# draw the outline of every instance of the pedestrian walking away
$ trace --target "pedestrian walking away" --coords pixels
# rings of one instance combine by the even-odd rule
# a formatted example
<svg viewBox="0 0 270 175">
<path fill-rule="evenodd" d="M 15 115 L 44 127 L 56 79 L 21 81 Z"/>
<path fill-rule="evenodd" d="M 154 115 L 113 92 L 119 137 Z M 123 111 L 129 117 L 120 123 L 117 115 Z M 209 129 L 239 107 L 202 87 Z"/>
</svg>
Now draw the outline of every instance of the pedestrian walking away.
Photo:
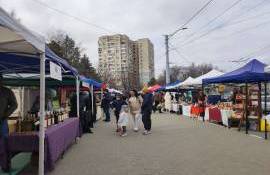
<svg viewBox="0 0 270 175">
<path fill-rule="evenodd" d="M 139 96 L 137 91 L 136 90 L 132 90 L 131 92 L 130 90 L 130 97 L 128 101 L 129 101 L 130 114 L 131 114 L 133 120 L 134 130 L 136 133 L 139 129 L 139 124 L 141 116 L 141 105 L 143 100 L 142 100 L 141 96 Z"/>
<path fill-rule="evenodd" d="M 141 109 L 142 116 L 142 120 L 144 125 L 145 131 L 142 133 L 145 135 L 147 135 L 151 133 L 151 117 L 153 101 L 153 96 L 151 92 L 146 88 L 144 88 L 143 91 L 143 101 Z"/>
<path fill-rule="evenodd" d="M 108 89 L 105 89 L 104 92 L 101 104 L 101 108 L 102 108 L 105 115 L 105 117 L 104 121 L 106 122 L 110 122 L 110 109 L 111 97 L 109 92 Z"/>
</svg>

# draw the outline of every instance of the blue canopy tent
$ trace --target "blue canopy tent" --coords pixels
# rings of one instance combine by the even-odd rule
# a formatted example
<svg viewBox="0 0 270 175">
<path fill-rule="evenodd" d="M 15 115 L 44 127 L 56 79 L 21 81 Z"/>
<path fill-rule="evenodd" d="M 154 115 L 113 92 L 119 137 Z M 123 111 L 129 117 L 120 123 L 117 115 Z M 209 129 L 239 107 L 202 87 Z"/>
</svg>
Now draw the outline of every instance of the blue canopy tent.
<svg viewBox="0 0 270 175">
<path fill-rule="evenodd" d="M 95 88 L 100 89 L 102 87 L 102 83 L 100 83 L 92 79 L 84 77 L 85 76 L 80 76 L 80 80 L 83 82 L 88 84 L 89 86 L 93 86 Z"/>
<path fill-rule="evenodd" d="M 45 74 L 49 72 L 49 61 L 53 62 L 61 67 L 63 73 L 68 74 L 75 75 L 77 79 L 77 94 L 78 92 L 78 72 L 73 68 L 64 60 L 59 57 L 46 47 L 45 41 L 44 37 L 40 36 L 33 32 L 29 30 L 14 19 L 6 12 L 0 7 L 0 73 L 6 74 L 9 73 L 39 73 L 40 79 L 40 116 L 39 151 L 39 175 L 44 175 L 44 144 L 45 130 L 44 126 L 45 110 Z M 77 97 L 77 109 L 79 105 L 79 100 Z"/>
<path fill-rule="evenodd" d="M 225 83 L 256 83 L 261 82 L 270 81 L 270 74 L 264 72 L 265 64 L 255 59 L 252 60 L 242 67 L 235 70 L 231 72 L 223 74 L 223 75 L 216 77 L 207 79 L 203 79 L 203 84 Z"/>
<path fill-rule="evenodd" d="M 252 60 L 242 67 L 235 70 L 231 72 L 223 74 L 223 75 L 215 77 L 216 78 L 203 79 L 203 84 L 205 85 L 209 84 L 226 83 L 245 83 L 245 88 L 246 93 L 245 96 L 248 97 L 248 83 L 257 83 L 259 88 L 259 119 L 263 118 L 262 117 L 261 104 L 261 82 L 265 82 L 265 90 L 266 88 L 266 82 L 270 82 L 270 74 L 265 72 L 265 69 L 266 65 L 256 59 Z M 247 111 L 248 107 L 248 103 L 246 99 L 245 102 L 245 117 L 246 123 L 250 122 L 249 121 Z M 247 123 L 246 125 L 246 134 L 248 134 L 248 124 Z M 265 138 L 267 138 L 267 132 L 265 132 Z"/>
<path fill-rule="evenodd" d="M 40 73 L 40 59 L 38 55 L 20 54 L 21 53 L 0 52 L 0 59 L 1 57 L 0 64 L 0 73 L 4 74 L 13 73 Z M 60 66 L 64 75 L 71 75 L 78 76 L 78 72 L 76 69 L 69 65 L 67 61 L 63 59 L 58 56 L 46 46 L 45 49 L 45 72 L 48 73 L 50 72 L 50 67 L 49 65 L 50 61 Z"/>
<path fill-rule="evenodd" d="M 167 84 L 165 87 L 166 89 L 170 89 L 169 88 L 178 84 L 182 82 L 181 80 L 178 80 L 172 83 Z"/>
<path fill-rule="evenodd" d="M 172 87 L 182 82 L 181 80 L 176 80 L 175 82 L 167 84 L 168 85 L 162 86 L 160 86 L 162 87 L 157 90 L 159 91 L 164 91 L 170 89 L 170 87 Z"/>
</svg>

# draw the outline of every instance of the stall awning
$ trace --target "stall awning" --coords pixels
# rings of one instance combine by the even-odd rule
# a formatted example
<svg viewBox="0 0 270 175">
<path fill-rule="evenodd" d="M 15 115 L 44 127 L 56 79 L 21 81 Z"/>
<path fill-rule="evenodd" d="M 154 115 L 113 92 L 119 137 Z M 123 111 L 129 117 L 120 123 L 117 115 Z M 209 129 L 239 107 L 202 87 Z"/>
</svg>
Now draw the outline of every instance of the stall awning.
<svg viewBox="0 0 270 175">
<path fill-rule="evenodd" d="M 195 85 L 193 86 L 198 85 L 202 85 L 203 78 L 204 79 L 211 78 L 223 75 L 224 73 L 214 69 L 209 72 L 196 78 L 190 83 L 193 83 L 189 85 Z"/>
<path fill-rule="evenodd" d="M 233 71 L 214 78 L 204 79 L 203 78 L 203 82 L 204 84 L 219 83 L 252 83 L 266 81 L 270 81 L 270 74 L 268 74 L 264 72 L 265 64 L 255 59 L 252 60 L 242 67 Z"/>
<path fill-rule="evenodd" d="M 41 52 L 45 52 L 45 38 L 42 37 L 25 28 L 25 27 L 15 20 L 6 12 L 0 7 L 0 31 L 1 35 L 0 40 L 0 52 L 4 52 L 23 53 L 32 54 L 34 55 Z"/>
<path fill-rule="evenodd" d="M 41 36 L 29 30 L 22 25 L 17 21 L 13 19 L 10 15 L 1 8 L 0 9 L 0 31 L 1 35 L 0 40 L 0 73 L 6 74 L 7 73 L 40 73 L 40 53 L 45 53 L 46 61 L 46 72 L 49 72 L 49 62 L 51 61 L 61 66 L 63 74 L 70 74 L 77 75 L 78 73 L 76 69 L 69 65 L 67 61 L 59 57 L 46 46 L 45 39 Z"/>
<path fill-rule="evenodd" d="M 0 73 L 6 74 L 13 73 L 39 73 L 40 71 L 40 61 L 38 56 L 33 56 L 21 54 L 11 53 L 0 52 Z M 63 59 L 58 56 L 46 46 L 45 52 L 46 62 L 46 71 L 48 74 L 50 70 L 49 63 L 51 61 L 61 66 L 63 75 L 64 74 L 73 75 L 78 75 L 78 73 L 76 69 L 69 65 L 67 61 Z"/>
<path fill-rule="evenodd" d="M 99 89 L 102 88 L 102 83 L 100 83 L 92 79 L 84 77 L 85 76 L 80 76 L 80 80 L 85 83 L 89 84 L 91 87 L 93 84 L 94 87 Z"/>
<path fill-rule="evenodd" d="M 170 89 L 170 87 L 173 87 L 178 84 L 182 82 L 183 81 L 178 80 L 174 82 L 166 85 L 165 88 L 166 89 Z"/>
<path fill-rule="evenodd" d="M 14 86 L 18 87 L 23 86 L 34 86 L 38 87 L 40 84 L 40 74 L 5 74 L 4 77 L 4 85 L 9 86 Z M 76 84 L 76 80 L 74 76 L 65 75 L 62 77 L 62 81 L 58 81 L 54 79 L 50 78 L 50 76 L 48 75 L 46 75 L 46 85 L 47 87 L 66 86 L 75 86 Z"/>
<path fill-rule="evenodd" d="M 189 85 L 193 82 L 194 78 L 190 77 L 189 77 L 184 81 L 179 83 L 173 86 L 169 86 L 171 87 L 167 89 L 176 89 L 184 86 L 188 86 Z"/>
<path fill-rule="evenodd" d="M 155 85 L 150 87 L 147 89 L 151 92 L 154 92 L 158 90 L 158 88 L 159 90 L 161 86 L 159 85 Z"/>
</svg>

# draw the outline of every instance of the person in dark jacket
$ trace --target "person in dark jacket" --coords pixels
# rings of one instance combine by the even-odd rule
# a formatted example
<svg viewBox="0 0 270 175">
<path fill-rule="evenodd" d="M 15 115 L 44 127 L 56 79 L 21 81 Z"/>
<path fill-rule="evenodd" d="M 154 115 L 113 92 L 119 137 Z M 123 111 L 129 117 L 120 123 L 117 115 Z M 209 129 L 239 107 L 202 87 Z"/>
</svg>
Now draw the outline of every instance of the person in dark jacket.
<svg viewBox="0 0 270 175">
<path fill-rule="evenodd" d="M 153 96 L 151 92 L 146 88 L 143 91 L 143 102 L 141 107 L 142 119 L 144 125 L 145 131 L 142 133 L 145 135 L 151 134 L 151 116 L 153 101 Z"/>
<path fill-rule="evenodd" d="M 105 89 L 104 92 L 101 104 L 101 108 L 102 108 L 106 118 L 102 121 L 109 122 L 110 122 L 110 109 L 111 97 L 109 92 L 108 89 Z"/>
<path fill-rule="evenodd" d="M 89 101 L 88 105 L 89 103 L 87 110 L 89 114 L 89 122 L 90 120 L 89 125 L 89 127 L 92 128 L 94 127 L 94 123 L 96 122 L 96 100 L 95 93 L 92 100 L 92 94 L 93 93 L 89 92 Z"/>
<path fill-rule="evenodd" d="M 90 123 L 89 106 L 89 95 L 85 92 L 80 92 L 79 97 L 79 107 L 80 123 L 83 133 L 92 133 L 92 132 L 90 128 Z M 69 114 L 69 117 L 76 117 L 77 115 L 77 96 L 75 92 L 71 98 L 71 110 Z"/>
<path fill-rule="evenodd" d="M 7 137 L 9 132 L 8 126 L 8 122 L 7 121 L 9 116 L 16 110 L 18 105 L 14 93 L 9 89 L 3 86 L 3 78 L 1 74 L 0 77 L 0 136 Z"/>
<path fill-rule="evenodd" d="M 93 95 L 93 117 L 92 117 L 94 124 L 97 120 L 97 100 L 95 92 Z"/>
<path fill-rule="evenodd" d="M 112 109 L 113 107 L 115 115 L 116 117 L 117 131 L 118 133 L 119 129 L 117 122 L 118 123 L 120 113 L 123 105 L 127 105 L 126 101 L 124 100 L 122 96 L 118 95 L 117 95 L 115 100 L 114 100 L 112 104 Z"/>
<path fill-rule="evenodd" d="M 0 143 L 1 141 L 4 145 L 4 148 L 8 148 L 8 143 L 7 141 L 9 132 L 8 123 L 8 118 L 17 108 L 17 101 L 13 92 L 9 89 L 3 86 L 3 78 L 1 74 L 0 75 Z M 1 167 L 4 172 L 9 172 L 11 166 L 11 162 L 9 161 L 8 161 L 5 167 Z M 1 157 L 0 159 L 4 159 L 4 157 Z"/>
</svg>

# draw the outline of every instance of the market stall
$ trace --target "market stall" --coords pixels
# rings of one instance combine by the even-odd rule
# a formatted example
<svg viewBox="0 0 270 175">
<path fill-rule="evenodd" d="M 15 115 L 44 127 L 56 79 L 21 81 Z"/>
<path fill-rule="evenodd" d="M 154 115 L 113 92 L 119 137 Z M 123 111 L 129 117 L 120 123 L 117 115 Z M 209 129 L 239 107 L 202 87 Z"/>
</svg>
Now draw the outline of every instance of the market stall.
<svg viewBox="0 0 270 175">
<path fill-rule="evenodd" d="M 262 90 L 261 85 L 262 82 L 266 82 L 270 80 L 270 74 L 264 73 L 265 64 L 264 64 L 256 59 L 252 60 L 242 67 L 233 71 L 214 78 L 203 79 L 203 85 L 214 84 L 221 84 L 219 83 L 230 85 L 233 83 L 236 91 L 233 95 L 233 102 L 226 104 L 222 102 L 215 106 L 216 110 L 219 110 L 220 115 L 217 116 L 222 119 L 224 125 L 228 125 L 236 120 L 238 120 L 239 131 L 244 123 L 247 134 L 249 129 L 260 131 L 259 130 L 262 117 L 262 113 L 261 100 L 262 100 L 261 95 Z M 211 115 L 209 110 L 209 120 L 211 120 Z"/>
<path fill-rule="evenodd" d="M 40 75 L 39 104 L 39 131 L 35 134 L 39 136 L 39 144 L 38 148 L 39 154 L 39 173 L 40 175 L 44 174 L 44 163 L 45 139 L 45 119 L 46 115 L 45 110 L 45 75 L 49 74 L 51 78 L 61 81 L 63 74 L 75 76 L 76 77 L 77 91 L 78 93 L 78 84 L 79 79 L 78 75 L 77 70 L 71 67 L 67 62 L 56 55 L 50 49 L 46 47 L 44 38 L 35 34 L 23 26 L 11 17 L 0 7 L 0 56 L 1 57 L 0 64 L 0 73 L 6 75 L 4 74 L 32 73 L 30 74 L 37 73 Z M 5 164 L 2 163 L 6 161 L 5 156 L 1 156 L 0 165 L 6 169 Z M 55 130 L 61 133 L 61 127 L 55 126 Z M 0 155 L 4 155 L 6 151 L 1 147 Z M 10 158 L 10 154 L 6 157 Z"/>
<path fill-rule="evenodd" d="M 181 93 L 183 98 L 181 100 L 180 96 L 179 99 L 175 101 L 172 105 L 175 109 L 173 110 L 178 110 L 175 112 L 181 111 L 181 113 L 183 116 L 187 116 L 189 117 L 191 116 L 191 112 L 192 104 L 191 106 L 192 98 L 191 91 L 189 87 L 186 85 L 189 84 L 192 80 L 193 82 L 193 78 L 192 77 L 188 77 L 185 81 L 181 82 L 182 81 L 177 81 L 172 84 L 171 84 L 168 86 L 166 86 L 166 90 L 169 91 L 174 91 L 178 93 Z M 184 94 L 186 95 L 183 95 Z M 183 99 L 184 98 L 186 99 Z"/>
</svg>

